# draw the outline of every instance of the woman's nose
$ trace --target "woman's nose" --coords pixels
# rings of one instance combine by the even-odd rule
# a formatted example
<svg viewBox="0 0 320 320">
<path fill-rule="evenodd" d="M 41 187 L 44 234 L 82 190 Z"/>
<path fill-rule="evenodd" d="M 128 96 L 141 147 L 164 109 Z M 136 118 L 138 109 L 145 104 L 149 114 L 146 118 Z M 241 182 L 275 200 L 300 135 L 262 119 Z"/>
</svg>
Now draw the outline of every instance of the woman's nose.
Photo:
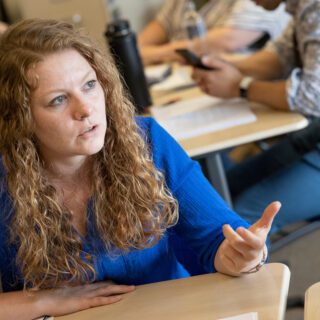
<svg viewBox="0 0 320 320">
<path fill-rule="evenodd" d="M 85 119 L 89 117 L 92 113 L 93 108 L 91 104 L 87 101 L 83 100 L 82 101 L 78 101 L 78 102 L 75 107 L 75 118 L 80 121 Z"/>
</svg>

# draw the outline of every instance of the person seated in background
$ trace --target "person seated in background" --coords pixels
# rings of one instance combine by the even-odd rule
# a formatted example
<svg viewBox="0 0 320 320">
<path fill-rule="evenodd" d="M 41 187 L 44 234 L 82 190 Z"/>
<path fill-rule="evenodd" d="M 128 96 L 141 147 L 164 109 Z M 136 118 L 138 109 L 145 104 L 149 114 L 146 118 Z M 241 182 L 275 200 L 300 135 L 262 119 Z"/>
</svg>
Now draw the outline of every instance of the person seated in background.
<svg viewBox="0 0 320 320">
<path fill-rule="evenodd" d="M 204 1 L 194 0 L 199 13 L 203 18 L 208 30 L 207 39 L 206 37 L 208 51 L 212 50 L 226 52 L 234 52 L 244 49 L 253 44 L 258 40 L 277 37 L 285 27 L 289 20 L 289 15 L 285 13 L 283 6 L 271 13 L 257 6 L 249 0 L 210 0 Z M 179 61 L 182 59 L 175 53 L 175 49 L 188 47 L 189 42 L 186 39 L 186 31 L 183 25 L 183 16 L 189 0 L 167 0 L 161 9 L 155 20 L 148 24 L 138 37 L 138 41 L 140 48 L 140 52 L 145 65 L 161 62 L 172 61 Z M 198 54 L 203 54 L 203 47 L 194 45 L 191 49 Z"/>
<path fill-rule="evenodd" d="M 133 290 L 135 285 L 190 276 L 187 269 L 178 261 L 172 246 L 172 237 L 176 235 L 184 239 L 197 255 L 206 272 L 220 272 L 236 276 L 258 270 L 266 258 L 265 241 L 273 220 L 280 207 L 278 202 L 271 203 L 257 222 L 250 226 L 224 203 L 204 177 L 197 163 L 191 160 L 174 140 L 153 119 L 134 116 L 134 108 L 124 92 L 119 75 L 110 54 L 101 49 L 89 38 L 66 22 L 33 19 L 23 21 L 10 27 L 0 38 L 0 180 L 0 271 L 4 293 L 0 294 L 1 317 L 8 319 L 31 319 L 47 314 L 58 316 L 96 306 L 114 303 Z"/>
<path fill-rule="evenodd" d="M 287 11 L 293 15 L 293 19 L 284 32 L 276 41 L 268 43 L 267 47 L 247 58 L 232 63 L 226 62 L 214 56 L 203 57 L 203 63 L 216 68 L 216 71 L 205 72 L 198 69 L 194 70 L 193 77 L 204 92 L 210 95 L 225 98 L 230 98 L 242 96 L 248 100 L 265 104 L 277 110 L 292 112 L 299 112 L 307 116 L 310 120 L 309 126 L 305 129 L 289 135 L 265 151 L 230 170 L 228 174 L 229 183 L 234 200 L 235 209 L 241 216 L 250 221 L 254 221 L 260 209 L 272 198 L 276 197 L 283 203 L 282 212 L 273 225 L 273 232 L 295 222 L 316 218 L 320 215 L 318 199 L 320 198 L 320 131 L 320 57 L 320 2 L 316 0 L 286 0 Z M 281 0 L 260 0 L 259 4 L 270 10 L 274 10 L 277 6 L 281 4 Z"/>
</svg>

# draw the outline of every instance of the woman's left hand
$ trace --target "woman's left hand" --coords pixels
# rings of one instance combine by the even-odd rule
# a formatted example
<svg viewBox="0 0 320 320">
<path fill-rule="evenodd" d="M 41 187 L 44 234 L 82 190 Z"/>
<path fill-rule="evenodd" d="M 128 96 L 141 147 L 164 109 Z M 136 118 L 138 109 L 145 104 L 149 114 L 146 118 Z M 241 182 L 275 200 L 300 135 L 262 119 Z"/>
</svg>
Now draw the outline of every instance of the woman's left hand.
<svg viewBox="0 0 320 320">
<path fill-rule="evenodd" d="M 241 227 L 234 230 L 228 225 L 223 225 L 223 231 L 225 239 L 220 246 L 215 257 L 214 264 L 217 271 L 227 274 L 237 276 L 243 273 L 245 273 L 251 270 L 261 262 L 264 254 L 264 250 L 267 250 L 265 244 L 267 237 L 272 225 L 272 223 L 281 206 L 280 202 L 272 202 L 265 210 L 261 218 L 248 229 Z"/>
</svg>

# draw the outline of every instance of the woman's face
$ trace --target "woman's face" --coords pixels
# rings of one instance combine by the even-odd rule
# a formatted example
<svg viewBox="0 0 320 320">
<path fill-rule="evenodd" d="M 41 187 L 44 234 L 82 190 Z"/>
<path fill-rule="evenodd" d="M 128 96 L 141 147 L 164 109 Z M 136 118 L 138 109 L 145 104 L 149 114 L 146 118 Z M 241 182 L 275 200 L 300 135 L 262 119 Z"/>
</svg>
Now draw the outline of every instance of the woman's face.
<svg viewBox="0 0 320 320">
<path fill-rule="evenodd" d="M 29 73 L 29 76 L 32 81 L 36 76 L 38 87 L 31 93 L 31 110 L 35 126 L 35 135 L 40 148 L 40 151 L 45 160 L 52 161 L 62 161 L 78 157 L 85 158 L 100 151 L 104 144 L 106 128 L 105 96 L 95 72 L 85 58 L 83 57 L 75 50 L 70 49 L 48 55 L 43 61 L 38 63 Z"/>
</svg>

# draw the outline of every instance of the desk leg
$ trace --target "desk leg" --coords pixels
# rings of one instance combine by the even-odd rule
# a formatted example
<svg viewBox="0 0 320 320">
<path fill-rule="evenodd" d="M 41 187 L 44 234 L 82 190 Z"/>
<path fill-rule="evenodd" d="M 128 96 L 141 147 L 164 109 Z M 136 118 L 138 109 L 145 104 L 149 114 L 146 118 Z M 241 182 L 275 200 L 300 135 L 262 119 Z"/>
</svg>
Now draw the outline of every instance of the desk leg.
<svg viewBox="0 0 320 320">
<path fill-rule="evenodd" d="M 232 202 L 228 185 L 221 157 L 219 153 L 212 153 L 198 159 L 200 163 L 204 173 L 207 178 L 217 191 L 229 205 L 232 208 Z"/>
</svg>

